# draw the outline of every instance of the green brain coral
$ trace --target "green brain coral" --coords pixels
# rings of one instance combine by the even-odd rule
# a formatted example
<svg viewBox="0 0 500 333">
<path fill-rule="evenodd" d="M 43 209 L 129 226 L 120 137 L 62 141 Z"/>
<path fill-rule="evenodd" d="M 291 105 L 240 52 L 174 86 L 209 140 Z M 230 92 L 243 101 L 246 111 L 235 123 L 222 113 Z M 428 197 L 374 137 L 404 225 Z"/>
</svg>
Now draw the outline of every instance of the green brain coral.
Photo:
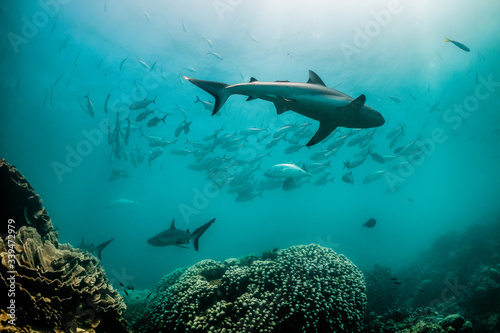
<svg viewBox="0 0 500 333">
<path fill-rule="evenodd" d="M 364 277 L 359 269 L 344 256 L 336 253 L 330 249 L 313 244 L 306 246 L 296 246 L 276 252 L 276 256 L 263 258 L 255 256 L 242 260 L 230 259 L 223 262 L 204 260 L 187 269 L 169 274 L 163 279 L 144 316 L 135 327 L 136 332 L 278 332 L 360 332 L 366 302 Z"/>
</svg>

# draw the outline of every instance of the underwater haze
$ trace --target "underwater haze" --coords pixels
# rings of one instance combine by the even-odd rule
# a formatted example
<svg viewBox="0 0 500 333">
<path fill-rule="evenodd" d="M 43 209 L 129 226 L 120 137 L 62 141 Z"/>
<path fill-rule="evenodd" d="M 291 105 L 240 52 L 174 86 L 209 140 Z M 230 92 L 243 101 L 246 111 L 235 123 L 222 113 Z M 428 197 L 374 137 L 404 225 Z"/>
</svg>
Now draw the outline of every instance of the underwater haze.
<svg viewBox="0 0 500 333">
<path fill-rule="evenodd" d="M 219 260 L 293 245 L 317 243 L 344 254 L 362 269 L 378 264 L 398 269 L 448 231 L 462 231 L 473 224 L 493 221 L 499 215 L 500 71 L 500 3 L 496 1 L 325 1 L 129 1 L 26 0 L 1 2 L 0 92 L 2 101 L 0 155 L 19 169 L 36 189 L 60 234 L 59 242 L 79 246 L 82 240 L 96 245 L 115 238 L 102 252 L 102 263 L 111 280 L 153 290 L 165 274 L 205 259 Z M 362 129 L 339 127 L 321 143 L 305 147 L 318 128 L 318 122 L 290 110 L 278 116 L 274 103 L 260 99 L 246 101 L 248 96 L 231 96 L 216 115 L 212 116 L 214 98 L 183 77 L 234 84 L 252 80 L 307 82 L 311 69 L 327 86 L 353 97 L 366 95 L 366 103 L 384 117 L 385 125 Z M 147 240 L 170 227 L 173 218 L 177 229 L 193 231 L 215 217 L 215 221 L 200 238 L 198 252 L 192 245 L 153 247 Z M 293 182 L 263 175 L 273 164 L 293 164 L 313 174 Z M 313 173 L 311 163 L 328 164 Z M 275 96 L 293 104 L 293 96 Z M 372 217 L 377 224 L 364 225 Z"/>
</svg>

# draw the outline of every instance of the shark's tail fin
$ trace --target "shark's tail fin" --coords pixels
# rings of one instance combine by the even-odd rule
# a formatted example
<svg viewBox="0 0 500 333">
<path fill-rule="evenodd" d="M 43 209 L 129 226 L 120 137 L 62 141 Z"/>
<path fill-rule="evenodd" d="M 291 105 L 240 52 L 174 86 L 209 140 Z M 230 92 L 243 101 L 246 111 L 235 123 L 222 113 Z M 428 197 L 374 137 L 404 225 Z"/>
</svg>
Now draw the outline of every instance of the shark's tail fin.
<svg viewBox="0 0 500 333">
<path fill-rule="evenodd" d="M 214 218 L 202 226 L 197 229 L 192 233 L 193 237 L 193 244 L 196 251 L 198 251 L 198 243 L 199 239 L 204 232 L 214 223 L 215 219 L 216 218 Z"/>
<path fill-rule="evenodd" d="M 212 115 L 216 114 L 224 104 L 230 95 L 226 90 L 227 84 L 213 81 L 207 81 L 191 78 L 184 76 L 184 78 L 200 88 L 211 94 L 215 98 L 214 109 Z"/>
<path fill-rule="evenodd" d="M 101 260 L 101 253 L 104 248 L 116 238 L 113 238 L 99 245 L 95 248 L 95 251 L 99 260 Z"/>
</svg>

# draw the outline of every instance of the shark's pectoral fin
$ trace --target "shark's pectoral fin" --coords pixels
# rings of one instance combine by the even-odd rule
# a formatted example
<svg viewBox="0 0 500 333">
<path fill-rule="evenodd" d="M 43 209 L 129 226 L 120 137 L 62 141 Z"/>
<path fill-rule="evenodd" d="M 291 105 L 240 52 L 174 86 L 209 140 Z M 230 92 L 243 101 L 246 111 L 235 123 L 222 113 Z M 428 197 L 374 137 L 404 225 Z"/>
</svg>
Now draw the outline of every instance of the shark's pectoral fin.
<svg viewBox="0 0 500 333">
<path fill-rule="evenodd" d="M 278 116 L 279 115 L 286 111 L 292 110 L 292 108 L 290 106 L 290 104 L 296 102 L 296 100 L 291 98 L 280 97 L 278 96 L 273 102 L 276 108 L 277 112 Z"/>
<path fill-rule="evenodd" d="M 181 245 L 182 244 L 175 244 L 175 246 L 180 247 L 185 249 L 189 249 L 189 247 Z"/>
<path fill-rule="evenodd" d="M 337 125 L 323 121 L 322 123 L 320 120 L 320 125 L 318 130 L 315 134 L 307 144 L 306 146 L 312 146 L 320 142 L 330 135 L 337 127 Z"/>
<path fill-rule="evenodd" d="M 284 112 L 289 110 L 285 102 L 281 101 L 274 101 L 274 104 L 276 108 L 277 114 L 280 115 Z"/>
</svg>

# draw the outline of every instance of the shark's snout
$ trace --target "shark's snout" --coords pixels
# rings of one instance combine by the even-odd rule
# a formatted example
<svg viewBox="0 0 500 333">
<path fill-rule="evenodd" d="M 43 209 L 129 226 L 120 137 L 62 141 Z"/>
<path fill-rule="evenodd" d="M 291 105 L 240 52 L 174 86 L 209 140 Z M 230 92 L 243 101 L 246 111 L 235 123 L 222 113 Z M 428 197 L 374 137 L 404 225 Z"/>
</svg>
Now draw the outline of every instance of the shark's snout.
<svg viewBox="0 0 500 333">
<path fill-rule="evenodd" d="M 385 124 L 385 118 L 378 112 L 376 112 L 375 117 L 376 126 L 381 126 Z"/>
</svg>

